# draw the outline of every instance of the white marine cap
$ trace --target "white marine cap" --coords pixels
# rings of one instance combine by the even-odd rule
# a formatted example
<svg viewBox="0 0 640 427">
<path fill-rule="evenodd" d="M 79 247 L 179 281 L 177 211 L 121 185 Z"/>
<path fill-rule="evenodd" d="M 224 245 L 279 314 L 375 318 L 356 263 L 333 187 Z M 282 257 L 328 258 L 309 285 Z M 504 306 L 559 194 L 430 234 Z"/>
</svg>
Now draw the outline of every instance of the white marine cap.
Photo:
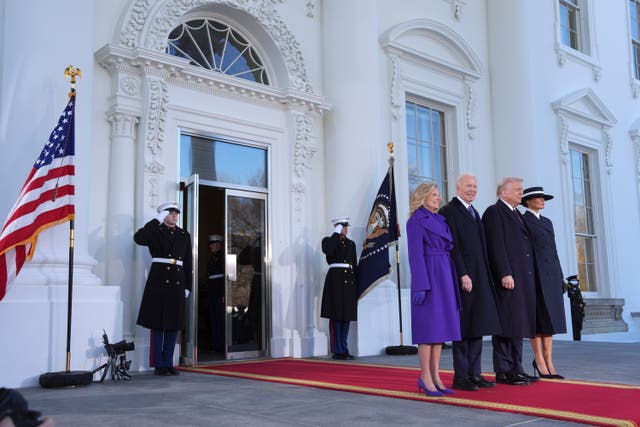
<svg viewBox="0 0 640 427">
<path fill-rule="evenodd" d="M 337 217 L 339 218 L 332 219 L 331 222 L 334 226 L 338 224 L 349 226 L 349 217 Z"/>
<path fill-rule="evenodd" d="M 216 234 L 211 234 L 213 235 L 209 235 L 208 238 L 210 243 L 217 242 L 221 242 L 224 240 L 222 235 Z"/>
<path fill-rule="evenodd" d="M 172 202 L 167 202 L 163 203 L 156 208 L 157 212 L 159 213 L 166 210 L 174 210 L 178 212 L 179 214 L 181 211 L 179 205 L 174 201 L 170 201 Z"/>
</svg>

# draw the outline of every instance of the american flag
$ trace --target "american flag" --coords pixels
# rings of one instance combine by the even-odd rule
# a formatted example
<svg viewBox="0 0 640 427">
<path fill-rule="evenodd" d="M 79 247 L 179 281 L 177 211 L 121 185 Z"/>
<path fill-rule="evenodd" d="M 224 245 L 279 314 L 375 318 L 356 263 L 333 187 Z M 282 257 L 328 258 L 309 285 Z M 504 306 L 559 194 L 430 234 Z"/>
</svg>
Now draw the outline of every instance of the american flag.
<svg viewBox="0 0 640 427">
<path fill-rule="evenodd" d="M 0 235 L 0 300 L 2 299 L 20 271 L 25 261 L 31 259 L 34 253 L 39 232 L 74 218 L 74 187 L 73 178 L 76 170 L 73 164 L 74 144 L 75 92 L 72 92 L 66 106 L 42 151 L 33 166 L 20 192 L 18 199 L 8 215 Z"/>
</svg>

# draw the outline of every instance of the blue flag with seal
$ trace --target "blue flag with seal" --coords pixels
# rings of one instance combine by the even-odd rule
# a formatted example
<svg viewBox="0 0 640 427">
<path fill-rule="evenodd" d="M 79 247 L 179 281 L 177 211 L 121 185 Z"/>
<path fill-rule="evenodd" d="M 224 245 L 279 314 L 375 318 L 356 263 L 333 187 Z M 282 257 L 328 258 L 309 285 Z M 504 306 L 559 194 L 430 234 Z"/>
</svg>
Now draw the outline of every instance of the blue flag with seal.
<svg viewBox="0 0 640 427">
<path fill-rule="evenodd" d="M 358 265 L 358 294 L 360 298 L 369 291 L 373 286 L 389 277 L 391 270 L 391 266 L 389 262 L 389 246 L 397 243 L 399 233 L 393 173 L 393 164 L 392 162 L 378 191 L 367 222 L 363 247 Z"/>
</svg>

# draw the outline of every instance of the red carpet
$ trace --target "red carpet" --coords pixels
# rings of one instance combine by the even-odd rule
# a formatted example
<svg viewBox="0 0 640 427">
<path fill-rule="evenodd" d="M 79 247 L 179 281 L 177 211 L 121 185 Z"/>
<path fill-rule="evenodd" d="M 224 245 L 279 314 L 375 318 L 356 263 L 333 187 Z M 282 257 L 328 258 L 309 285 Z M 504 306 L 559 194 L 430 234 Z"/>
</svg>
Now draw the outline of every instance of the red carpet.
<svg viewBox="0 0 640 427">
<path fill-rule="evenodd" d="M 349 362 L 337 362 L 313 359 L 283 359 L 234 362 L 228 362 L 192 368 L 180 368 L 185 371 L 236 377 L 352 392 L 462 406 L 551 418 L 601 426 L 638 426 L 640 422 L 640 386 L 565 380 L 544 380 L 528 386 L 512 386 L 499 384 L 494 388 L 471 392 L 456 390 L 455 395 L 444 397 L 429 397 L 417 393 L 416 383 L 419 370 L 415 368 L 364 364 Z M 446 385 L 451 385 L 452 371 L 443 371 L 441 376 Z"/>
</svg>

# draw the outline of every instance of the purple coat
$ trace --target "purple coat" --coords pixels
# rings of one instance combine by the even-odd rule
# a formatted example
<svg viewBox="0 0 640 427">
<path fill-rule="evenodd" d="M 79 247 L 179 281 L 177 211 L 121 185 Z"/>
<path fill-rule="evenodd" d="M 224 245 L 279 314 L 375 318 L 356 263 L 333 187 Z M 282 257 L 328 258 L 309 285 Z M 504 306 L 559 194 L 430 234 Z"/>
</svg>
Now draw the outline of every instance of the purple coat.
<svg viewBox="0 0 640 427">
<path fill-rule="evenodd" d="M 460 306 L 460 298 L 455 270 L 451 257 L 451 251 L 453 247 L 453 238 L 443 216 L 429 211 L 423 207 L 419 207 L 407 222 L 408 255 L 411 273 L 411 291 L 412 343 L 417 344 L 433 344 L 448 341 L 457 341 L 461 339 L 459 310 Z M 422 302 L 421 296 L 425 290 L 427 295 Z"/>
</svg>

